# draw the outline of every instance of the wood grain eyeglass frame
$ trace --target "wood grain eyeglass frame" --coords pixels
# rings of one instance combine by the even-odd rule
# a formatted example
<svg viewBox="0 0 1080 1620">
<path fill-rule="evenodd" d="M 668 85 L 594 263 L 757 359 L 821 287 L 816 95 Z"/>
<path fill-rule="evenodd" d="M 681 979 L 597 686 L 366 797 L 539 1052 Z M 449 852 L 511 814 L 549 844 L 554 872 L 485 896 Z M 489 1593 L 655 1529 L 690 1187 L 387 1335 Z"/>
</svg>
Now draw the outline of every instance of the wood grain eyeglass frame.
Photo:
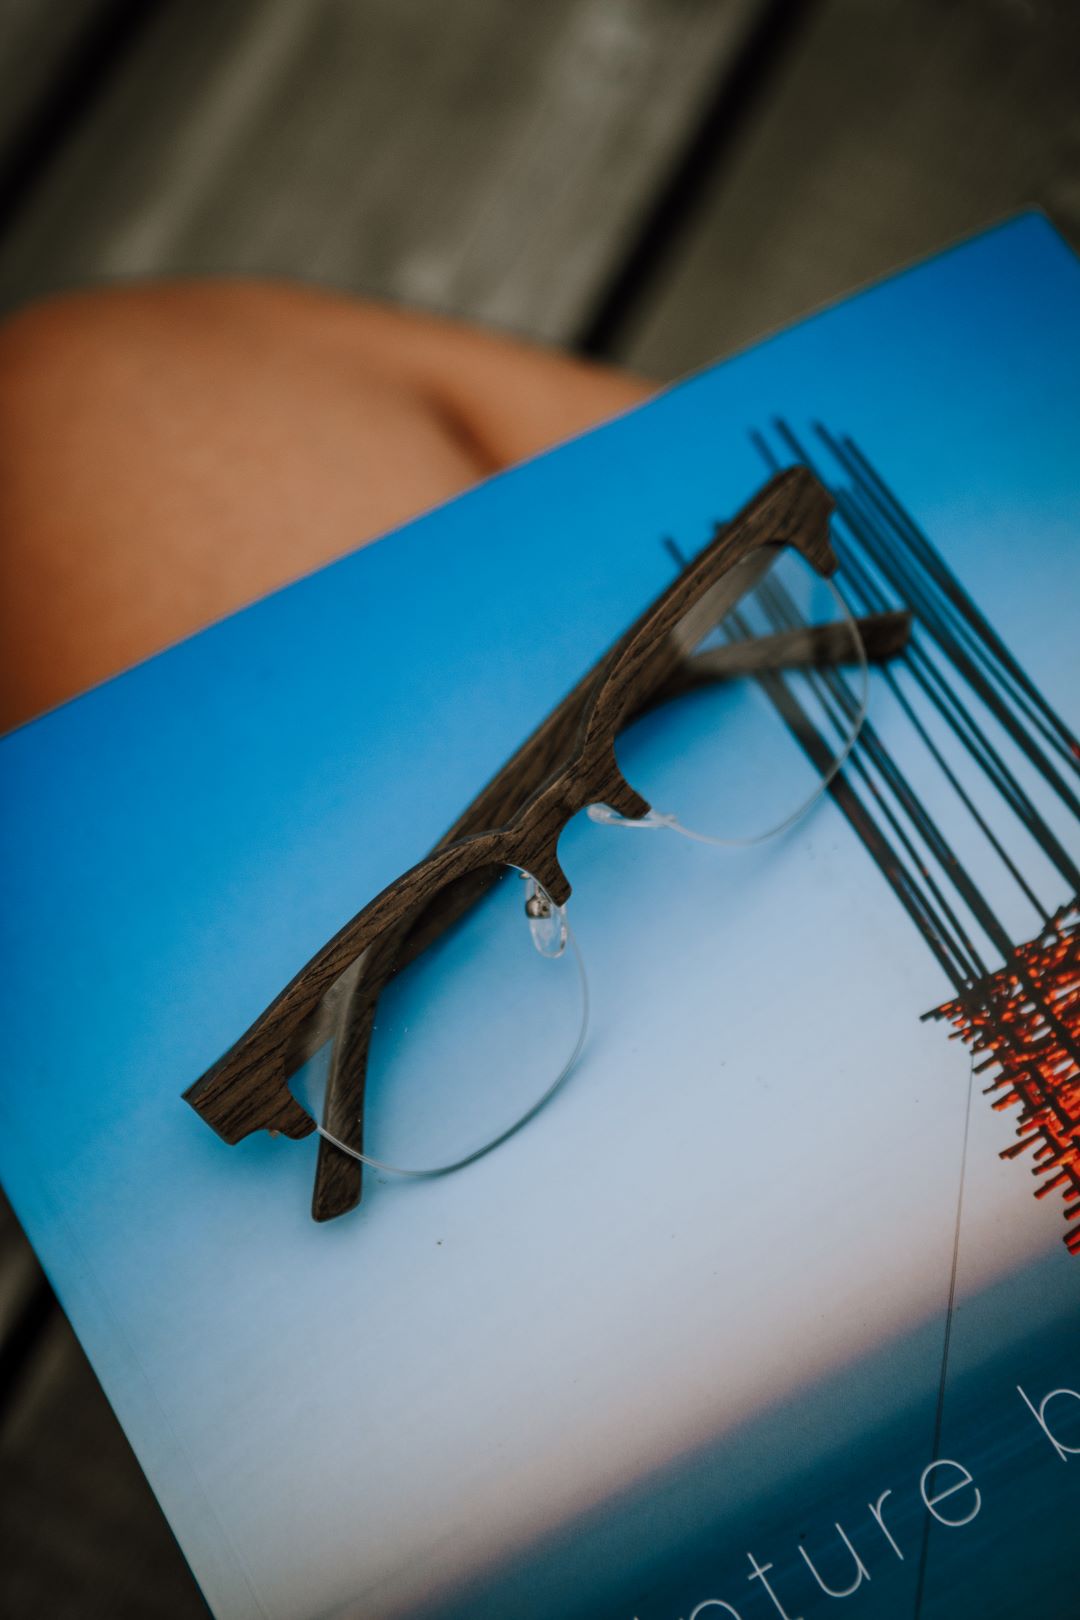
<svg viewBox="0 0 1080 1620">
<path fill-rule="evenodd" d="M 813 627 L 740 642 L 692 656 L 693 648 L 761 578 L 782 547 L 794 547 L 822 577 L 837 568 L 827 532 L 832 498 L 807 468 L 795 467 L 777 475 L 727 524 L 558 705 L 477 797 L 430 854 L 374 898 L 314 956 L 226 1054 L 184 1093 L 185 1099 L 226 1142 L 235 1143 L 260 1128 L 302 1139 L 316 1124 L 292 1094 L 287 1080 L 334 1032 L 332 987 L 340 981 L 349 986 L 349 1015 L 337 1040 L 324 1107 L 323 1128 L 356 1152 L 362 1151 L 365 1065 L 379 995 L 393 974 L 441 934 L 482 892 L 492 867 L 516 867 L 533 875 L 556 905 L 565 904 L 572 888 L 558 861 L 557 846 L 563 827 L 584 807 L 599 803 L 630 819 L 645 816 L 651 806 L 624 778 L 615 759 L 618 732 L 645 711 L 693 687 L 741 673 L 833 664 L 844 656 L 837 646 L 835 626 Z M 331 1219 L 353 1208 L 361 1199 L 363 1164 L 322 1137 L 311 1208 L 315 1220 Z M 878 660 L 899 651 L 908 637 L 908 616 L 891 612 L 858 621 L 868 658 Z"/>
</svg>

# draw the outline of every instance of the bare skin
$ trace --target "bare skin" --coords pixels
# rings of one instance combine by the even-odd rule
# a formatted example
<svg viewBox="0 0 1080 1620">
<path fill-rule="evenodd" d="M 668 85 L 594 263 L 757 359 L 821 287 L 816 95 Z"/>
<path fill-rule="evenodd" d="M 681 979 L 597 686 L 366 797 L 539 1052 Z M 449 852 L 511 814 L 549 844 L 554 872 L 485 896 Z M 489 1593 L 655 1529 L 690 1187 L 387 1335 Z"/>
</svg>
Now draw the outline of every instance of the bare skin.
<svg viewBox="0 0 1080 1620">
<path fill-rule="evenodd" d="M 75 294 L 31 306 L 0 329 L 0 727 L 18 724 L 511 464 L 643 400 L 648 383 L 463 325 L 283 283 L 218 280 L 140 284 Z"/>
</svg>

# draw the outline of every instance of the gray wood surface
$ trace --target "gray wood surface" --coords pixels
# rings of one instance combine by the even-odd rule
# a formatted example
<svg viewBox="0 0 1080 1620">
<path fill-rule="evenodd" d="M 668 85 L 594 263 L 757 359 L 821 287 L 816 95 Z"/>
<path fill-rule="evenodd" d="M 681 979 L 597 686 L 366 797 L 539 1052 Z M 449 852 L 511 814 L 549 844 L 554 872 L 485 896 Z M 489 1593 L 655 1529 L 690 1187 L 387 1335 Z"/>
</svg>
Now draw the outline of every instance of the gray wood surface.
<svg viewBox="0 0 1080 1620">
<path fill-rule="evenodd" d="M 167 1525 L 67 1321 L 57 1312 L 51 1319 L 27 1375 L 18 1406 L 5 1422 L 0 1440 L 0 1466 L 3 1476 L 3 1559 L 0 1568 L 0 1610 L 8 1620 L 82 1620 L 94 1614 L 113 1620 L 197 1620 L 208 1613 Z"/>
<path fill-rule="evenodd" d="M 102 10 L 102 0 L 0 0 L 0 171 L 4 168 L 31 120 L 70 59 L 70 53 Z"/>
<path fill-rule="evenodd" d="M 23 1235 L 5 1198 L 0 1193 L 0 1345 L 8 1343 L 28 1309 L 39 1282 L 39 1272 L 32 1252 Z"/>
<path fill-rule="evenodd" d="M 636 330 L 628 334 L 624 357 L 645 371 L 668 378 L 733 350 L 873 279 L 1026 205 L 1039 205 L 1080 247 L 1080 5 L 1047 0 L 823 0 L 786 61 L 753 125 L 722 159 L 699 201 L 696 219 Z"/>
<path fill-rule="evenodd" d="M 8 1620 L 83 1620 L 90 1615 L 116 1620 L 141 1620 L 150 1613 L 165 1620 L 203 1620 L 208 1612 L 135 1457 L 66 1319 L 57 1307 L 35 1312 L 36 1338 L 21 1346 L 27 1353 L 3 1395 L 0 1438 L 0 1612 Z M 6 1201 L 0 1194 L 0 1344 L 7 1350 L 25 1337 L 25 1316 L 41 1299 L 43 1283 L 36 1261 Z"/>
<path fill-rule="evenodd" d="M 95 278 L 164 271 L 252 271 L 298 275 L 565 339 L 586 313 L 758 7 L 758 0 L 556 0 L 528 7 L 517 0 L 363 0 L 200 0 L 167 7 L 139 41 L 121 75 L 48 177 L 0 257 L 0 298 L 8 305 L 43 290 Z"/>
</svg>

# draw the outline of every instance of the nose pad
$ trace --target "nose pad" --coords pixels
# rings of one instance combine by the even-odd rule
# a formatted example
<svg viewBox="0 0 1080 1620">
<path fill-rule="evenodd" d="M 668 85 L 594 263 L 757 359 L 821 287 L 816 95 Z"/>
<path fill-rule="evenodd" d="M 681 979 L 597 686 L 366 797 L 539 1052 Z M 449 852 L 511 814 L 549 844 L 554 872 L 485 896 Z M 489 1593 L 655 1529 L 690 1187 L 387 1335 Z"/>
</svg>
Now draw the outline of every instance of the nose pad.
<svg viewBox="0 0 1080 1620">
<path fill-rule="evenodd" d="M 534 948 L 544 957 L 557 958 L 564 952 L 568 939 L 568 928 L 564 907 L 557 906 L 536 879 L 528 874 L 523 874 L 526 884 L 526 897 L 524 907 Z"/>
<path fill-rule="evenodd" d="M 673 815 L 651 810 L 639 817 L 625 816 L 604 804 L 595 804 L 587 807 L 586 814 L 591 821 L 600 825 L 617 826 L 649 830 L 677 826 L 677 818 Z"/>
</svg>

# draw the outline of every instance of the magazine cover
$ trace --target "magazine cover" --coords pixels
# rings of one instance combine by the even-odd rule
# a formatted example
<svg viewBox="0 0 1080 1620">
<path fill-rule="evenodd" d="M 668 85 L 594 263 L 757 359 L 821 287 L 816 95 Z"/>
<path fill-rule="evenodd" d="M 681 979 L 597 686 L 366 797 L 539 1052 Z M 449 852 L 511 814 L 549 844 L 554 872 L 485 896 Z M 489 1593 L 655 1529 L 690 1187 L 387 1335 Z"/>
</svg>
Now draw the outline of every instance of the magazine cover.
<svg viewBox="0 0 1080 1620">
<path fill-rule="evenodd" d="M 216 1616 L 412 1620 L 747 1620 L 1080 1614 L 1080 405 L 1080 266 L 1045 219 L 1013 220 L 664 393 L 645 407 L 502 476 L 26 727 L 0 743 L 5 853 L 2 1179 Z"/>
</svg>

